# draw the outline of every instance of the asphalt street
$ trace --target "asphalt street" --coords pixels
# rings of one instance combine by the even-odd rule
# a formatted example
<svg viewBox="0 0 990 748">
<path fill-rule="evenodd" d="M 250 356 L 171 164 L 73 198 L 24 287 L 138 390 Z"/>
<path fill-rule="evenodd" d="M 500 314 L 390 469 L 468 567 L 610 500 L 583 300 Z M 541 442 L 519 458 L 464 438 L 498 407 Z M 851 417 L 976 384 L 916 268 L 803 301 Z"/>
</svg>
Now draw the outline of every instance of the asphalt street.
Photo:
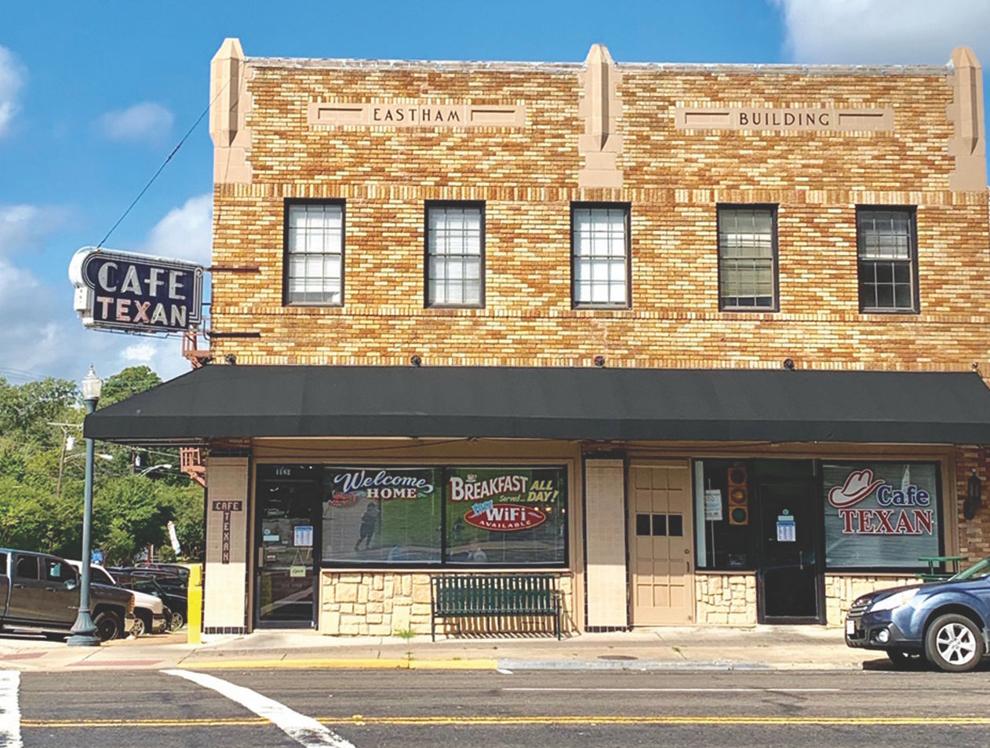
<svg viewBox="0 0 990 748">
<path fill-rule="evenodd" d="M 20 673 L 15 707 L 0 704 L 0 729 L 6 727 L 12 746 L 17 744 L 10 720 L 19 708 L 19 731 L 24 746 L 76 747 L 81 746 L 238 746 L 443 746 L 650 745 L 713 746 L 818 744 L 832 746 L 936 745 L 983 746 L 990 742 L 990 684 L 986 670 L 960 676 L 918 671 L 806 672 L 697 672 L 547 671 L 535 672 L 248 670 L 204 674 L 181 671 Z"/>
</svg>

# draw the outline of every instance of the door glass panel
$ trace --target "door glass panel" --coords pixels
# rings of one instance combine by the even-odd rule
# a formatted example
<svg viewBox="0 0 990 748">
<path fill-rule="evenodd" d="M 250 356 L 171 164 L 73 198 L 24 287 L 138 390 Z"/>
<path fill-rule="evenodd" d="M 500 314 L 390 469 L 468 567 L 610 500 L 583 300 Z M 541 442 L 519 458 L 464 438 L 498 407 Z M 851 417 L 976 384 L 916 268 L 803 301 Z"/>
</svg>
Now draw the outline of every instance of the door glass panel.
<svg viewBox="0 0 990 748">
<path fill-rule="evenodd" d="M 763 582 L 763 614 L 765 618 L 789 618 L 813 620 L 818 617 L 818 564 L 815 547 L 815 488 L 810 483 L 763 484 L 759 486 L 763 556 L 761 571 Z"/>
<path fill-rule="evenodd" d="M 18 556 L 16 566 L 15 577 L 28 580 L 38 580 L 38 565 L 36 557 L 26 556 Z"/>
<path fill-rule="evenodd" d="M 314 518 L 319 501 L 319 482 L 308 474 L 305 467 L 287 467 L 259 468 L 258 500 L 259 504 L 260 550 L 258 581 L 259 621 L 265 623 L 312 623 L 314 612 L 315 565 L 314 560 L 315 525 Z M 289 477 L 282 479 L 276 478 L 278 469 L 289 470 Z M 273 475 L 271 480 L 260 479 L 263 471 L 271 470 Z"/>
</svg>

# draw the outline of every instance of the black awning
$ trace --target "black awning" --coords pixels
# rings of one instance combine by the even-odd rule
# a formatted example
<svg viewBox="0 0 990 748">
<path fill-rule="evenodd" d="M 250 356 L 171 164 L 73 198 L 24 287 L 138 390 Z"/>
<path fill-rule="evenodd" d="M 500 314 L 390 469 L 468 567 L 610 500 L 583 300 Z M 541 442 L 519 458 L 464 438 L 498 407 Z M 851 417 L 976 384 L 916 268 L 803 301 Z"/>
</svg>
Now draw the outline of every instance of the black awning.
<svg viewBox="0 0 990 748">
<path fill-rule="evenodd" d="M 606 440 L 824 441 L 900 443 L 990 443 L 990 390 L 976 373 L 845 372 L 766 370 L 678 370 L 545 368 L 266 366 L 216 365 L 201 368 L 90 415 L 85 422 L 85 436 L 127 443 L 191 443 L 220 438 L 253 437 L 465 437 Z"/>
</svg>

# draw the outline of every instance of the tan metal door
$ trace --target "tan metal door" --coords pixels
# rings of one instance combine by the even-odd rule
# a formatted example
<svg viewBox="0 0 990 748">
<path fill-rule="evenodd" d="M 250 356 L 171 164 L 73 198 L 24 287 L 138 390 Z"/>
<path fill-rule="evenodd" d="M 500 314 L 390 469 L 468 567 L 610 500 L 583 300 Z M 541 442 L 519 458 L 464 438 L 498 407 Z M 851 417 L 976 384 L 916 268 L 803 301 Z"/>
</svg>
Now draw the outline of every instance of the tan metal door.
<svg viewBox="0 0 990 748">
<path fill-rule="evenodd" d="M 673 461 L 631 465 L 631 494 L 629 524 L 631 581 L 633 604 L 632 619 L 634 625 L 693 624 L 695 596 L 691 554 L 693 534 L 690 470 L 688 462 Z"/>
</svg>

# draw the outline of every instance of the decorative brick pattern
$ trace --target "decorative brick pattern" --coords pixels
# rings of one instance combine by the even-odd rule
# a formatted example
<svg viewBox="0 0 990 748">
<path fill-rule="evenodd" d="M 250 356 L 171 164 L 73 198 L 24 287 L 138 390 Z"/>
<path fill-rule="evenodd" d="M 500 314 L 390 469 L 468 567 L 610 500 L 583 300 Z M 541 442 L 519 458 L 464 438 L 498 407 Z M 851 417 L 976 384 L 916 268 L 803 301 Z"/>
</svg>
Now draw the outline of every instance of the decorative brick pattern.
<svg viewBox="0 0 990 748">
<path fill-rule="evenodd" d="M 695 573 L 696 603 L 696 622 L 702 625 L 721 625 L 744 626 L 757 624 L 756 585 L 755 575 L 751 573 L 742 574 Z"/>
<path fill-rule="evenodd" d="M 323 571 L 321 576 L 319 632 L 329 635 L 347 635 L 393 636 L 408 632 L 420 635 L 430 635 L 431 605 L 431 573 L 425 572 L 378 571 Z M 553 634 L 552 622 L 544 618 L 505 617 L 497 620 L 481 618 L 438 621 L 437 633 L 458 633 L 479 635 L 509 632 L 544 633 Z M 572 580 L 569 574 L 562 574 L 559 581 L 564 611 L 562 626 L 564 632 L 576 630 L 576 623 L 573 615 Z"/>
<path fill-rule="evenodd" d="M 957 498 L 956 517 L 959 529 L 959 555 L 967 557 L 971 562 L 990 555 L 990 451 L 985 447 L 969 445 L 957 447 L 955 455 L 956 494 Z M 967 483 L 974 472 L 982 484 L 982 506 L 977 508 L 975 516 L 968 520 L 964 517 L 963 510 L 968 491 Z"/>
<path fill-rule="evenodd" d="M 967 370 L 975 363 L 990 371 L 989 318 L 990 266 L 987 192 L 954 192 L 948 186 L 956 160 L 946 150 L 954 128 L 945 111 L 953 98 L 950 69 L 922 68 L 880 73 L 617 65 L 622 114 L 611 122 L 624 147 L 617 157 L 624 187 L 580 189 L 583 66 L 305 64 L 247 58 L 251 183 L 216 185 L 214 263 L 221 266 L 259 266 L 260 273 L 220 275 L 213 289 L 212 324 L 218 333 L 259 333 L 260 338 L 214 338 L 215 360 L 234 353 L 239 363 L 406 365 L 415 354 L 427 365 L 591 365 L 598 354 L 612 367 L 776 367 L 788 357 L 800 368 L 845 369 Z M 859 203 L 918 205 L 921 314 L 864 316 L 858 312 L 855 207 Z M 282 304 L 283 204 L 286 197 L 338 198 L 347 200 L 345 304 L 342 308 L 287 307 Z M 423 202 L 432 199 L 486 200 L 486 308 L 479 310 L 423 309 Z M 720 202 L 765 202 L 779 204 L 780 313 L 718 312 L 716 206 Z M 616 311 L 570 309 L 570 201 L 599 199 L 631 202 L 632 309 Z M 465 102 L 517 105 L 526 108 L 526 128 L 422 129 L 347 126 L 313 129 L 306 120 L 310 102 L 336 99 Z M 677 130 L 674 109 L 707 103 L 735 106 L 891 108 L 896 126 L 892 132 L 790 132 Z"/>
</svg>

